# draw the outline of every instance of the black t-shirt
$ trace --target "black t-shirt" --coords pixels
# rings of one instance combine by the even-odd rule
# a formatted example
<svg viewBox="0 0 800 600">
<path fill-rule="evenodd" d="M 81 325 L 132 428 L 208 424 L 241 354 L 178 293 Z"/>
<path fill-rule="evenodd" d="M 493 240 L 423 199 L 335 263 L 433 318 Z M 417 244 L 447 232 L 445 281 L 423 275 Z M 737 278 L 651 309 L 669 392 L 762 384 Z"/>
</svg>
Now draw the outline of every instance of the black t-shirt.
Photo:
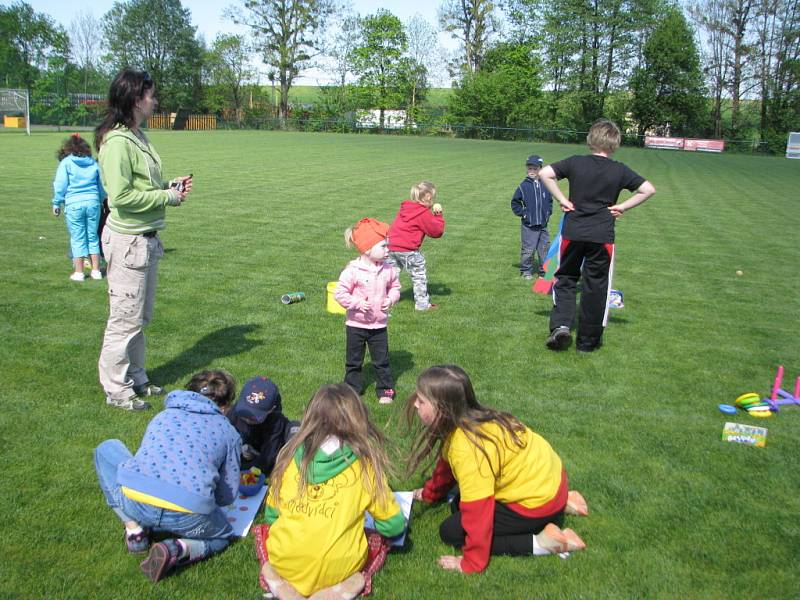
<svg viewBox="0 0 800 600">
<path fill-rule="evenodd" d="M 577 241 L 586 241 L 602 243 L 614 243 L 614 219 L 608 208 L 616 203 L 620 192 L 625 189 L 632 192 L 638 189 L 645 180 L 624 164 L 603 156 L 591 155 L 581 155 L 568 158 L 550 165 L 558 179 L 568 178 L 569 184 L 569 198 L 576 210 L 566 213 L 562 234 L 565 239 Z"/>
</svg>

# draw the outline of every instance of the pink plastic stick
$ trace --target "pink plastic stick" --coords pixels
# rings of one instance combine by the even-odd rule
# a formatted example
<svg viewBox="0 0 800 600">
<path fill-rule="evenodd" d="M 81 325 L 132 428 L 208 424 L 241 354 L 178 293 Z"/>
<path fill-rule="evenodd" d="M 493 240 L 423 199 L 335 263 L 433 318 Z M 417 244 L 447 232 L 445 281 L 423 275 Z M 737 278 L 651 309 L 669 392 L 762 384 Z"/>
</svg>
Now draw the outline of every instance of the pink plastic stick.
<svg viewBox="0 0 800 600">
<path fill-rule="evenodd" d="M 799 376 L 796 380 L 794 391 L 794 398 L 795 402 L 800 401 L 800 378 Z"/>
<path fill-rule="evenodd" d="M 783 372 L 784 374 L 784 369 L 783 365 L 779 365 L 777 373 L 772 390 L 771 399 L 772 401 L 776 401 L 778 396 L 778 391 L 782 382 Z"/>
</svg>

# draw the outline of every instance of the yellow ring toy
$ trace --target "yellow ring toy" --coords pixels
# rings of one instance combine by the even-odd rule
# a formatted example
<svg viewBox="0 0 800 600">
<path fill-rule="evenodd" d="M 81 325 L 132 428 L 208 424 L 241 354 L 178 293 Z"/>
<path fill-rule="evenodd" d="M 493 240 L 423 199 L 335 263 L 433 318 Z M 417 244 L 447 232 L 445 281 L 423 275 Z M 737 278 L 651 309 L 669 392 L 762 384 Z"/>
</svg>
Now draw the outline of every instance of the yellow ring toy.
<svg viewBox="0 0 800 600">
<path fill-rule="evenodd" d="M 760 397 L 758 393 L 751 392 L 740 395 L 735 401 L 735 405 L 745 409 L 748 404 L 752 404 L 760 401 Z"/>
</svg>

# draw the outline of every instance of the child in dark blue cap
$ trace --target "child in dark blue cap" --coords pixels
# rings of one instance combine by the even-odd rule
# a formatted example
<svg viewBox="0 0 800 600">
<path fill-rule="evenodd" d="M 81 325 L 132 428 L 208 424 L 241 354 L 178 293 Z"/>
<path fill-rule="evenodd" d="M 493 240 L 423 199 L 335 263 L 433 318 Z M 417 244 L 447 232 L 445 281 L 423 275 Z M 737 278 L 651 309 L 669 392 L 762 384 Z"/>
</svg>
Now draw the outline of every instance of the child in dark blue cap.
<svg viewBox="0 0 800 600">
<path fill-rule="evenodd" d="M 539 172 L 543 165 L 543 159 L 537 155 L 530 155 L 526 162 L 527 177 L 517 186 L 511 201 L 511 208 L 515 215 L 521 218 L 521 231 L 520 274 L 524 279 L 532 279 L 534 267 L 533 258 L 534 253 L 538 253 L 538 260 L 537 271 L 540 276 L 544 276 L 544 263 L 550 247 L 550 241 L 547 225 L 552 212 L 552 196 L 539 177 Z"/>
<path fill-rule="evenodd" d="M 227 416 L 242 438 L 242 468 L 257 467 L 266 475 L 270 473 L 274 465 L 278 452 L 299 427 L 299 422 L 291 421 L 282 413 L 281 396 L 276 384 L 267 377 L 257 376 L 247 381 L 243 387 L 237 402 Z"/>
</svg>

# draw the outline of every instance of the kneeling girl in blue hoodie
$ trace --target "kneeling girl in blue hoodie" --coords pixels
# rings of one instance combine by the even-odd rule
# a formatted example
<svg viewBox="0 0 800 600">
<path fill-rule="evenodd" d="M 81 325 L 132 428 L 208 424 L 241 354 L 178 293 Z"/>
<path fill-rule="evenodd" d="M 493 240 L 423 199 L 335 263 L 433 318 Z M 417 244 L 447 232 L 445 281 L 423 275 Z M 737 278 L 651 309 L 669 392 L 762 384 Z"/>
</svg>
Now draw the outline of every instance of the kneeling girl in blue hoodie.
<svg viewBox="0 0 800 600">
<path fill-rule="evenodd" d="M 235 382 L 227 371 L 213 370 L 194 374 L 184 390 L 173 391 L 166 397 L 164 410 L 154 417 L 148 426 L 138 451 L 133 456 L 120 440 L 106 440 L 95 449 L 94 458 L 100 485 L 108 504 L 124 523 L 127 550 L 132 553 L 143 553 L 150 549 L 149 555 L 140 565 L 145 575 L 155 583 L 177 567 L 206 558 L 225 549 L 231 541 L 232 529 L 221 508 L 232 503 L 239 491 L 241 438 L 226 416 L 236 395 Z M 150 536 L 153 531 L 167 532 L 176 536 L 150 546 Z"/>
</svg>

